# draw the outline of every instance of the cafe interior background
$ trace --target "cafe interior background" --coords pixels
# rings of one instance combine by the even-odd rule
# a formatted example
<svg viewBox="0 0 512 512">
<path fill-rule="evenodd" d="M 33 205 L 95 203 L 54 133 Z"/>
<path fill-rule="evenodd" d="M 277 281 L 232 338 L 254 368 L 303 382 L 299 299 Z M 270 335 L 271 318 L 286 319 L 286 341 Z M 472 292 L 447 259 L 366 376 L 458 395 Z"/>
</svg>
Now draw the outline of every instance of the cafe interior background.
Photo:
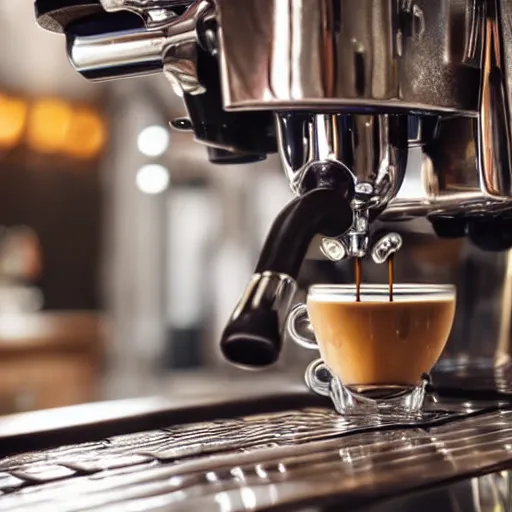
<svg viewBox="0 0 512 512">
<path fill-rule="evenodd" d="M 312 355 L 286 341 L 284 358 L 266 374 L 244 373 L 225 364 L 217 347 L 220 333 L 250 275 L 267 232 L 275 216 L 292 196 L 275 155 L 254 165 L 214 166 L 208 162 L 205 147 L 194 143 L 191 133 L 170 130 L 169 121 L 187 114 L 163 75 L 104 83 L 89 83 L 73 70 L 67 59 L 62 38 L 39 29 L 34 22 L 31 0 L 0 1 L 0 414 L 129 397 L 164 396 L 172 400 L 195 394 L 227 394 L 235 381 L 251 386 L 279 386 L 283 376 L 300 385 L 302 372 Z M 425 220 L 397 227 L 404 233 L 406 250 L 396 258 L 397 281 L 455 282 L 461 291 L 454 331 L 465 344 L 465 350 L 482 335 L 509 340 L 511 287 L 508 253 L 483 253 L 459 240 L 442 241 L 434 239 Z M 323 262 L 313 247 L 302 269 L 300 300 L 308 283 L 319 280 L 352 281 L 352 267 Z M 386 282 L 383 270 L 365 262 L 365 280 Z"/>
</svg>

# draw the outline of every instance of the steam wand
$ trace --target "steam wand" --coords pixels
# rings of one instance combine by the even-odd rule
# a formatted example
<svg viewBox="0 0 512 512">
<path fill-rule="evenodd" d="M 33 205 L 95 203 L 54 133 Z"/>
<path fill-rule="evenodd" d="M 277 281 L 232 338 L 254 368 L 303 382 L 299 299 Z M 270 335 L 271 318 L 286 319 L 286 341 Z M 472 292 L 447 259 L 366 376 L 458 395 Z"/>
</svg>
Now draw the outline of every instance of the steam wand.
<svg viewBox="0 0 512 512">
<path fill-rule="evenodd" d="M 354 190 L 344 190 L 329 188 L 317 188 L 290 202 L 281 212 L 274 222 L 268 235 L 254 273 L 222 335 L 221 348 L 223 355 L 231 362 L 237 365 L 255 368 L 267 366 L 277 361 L 282 347 L 281 331 L 278 310 L 287 310 L 296 288 L 295 282 L 305 255 L 311 241 L 316 234 L 332 237 L 340 236 L 349 230 L 353 223 L 353 213 L 350 205 Z"/>
</svg>

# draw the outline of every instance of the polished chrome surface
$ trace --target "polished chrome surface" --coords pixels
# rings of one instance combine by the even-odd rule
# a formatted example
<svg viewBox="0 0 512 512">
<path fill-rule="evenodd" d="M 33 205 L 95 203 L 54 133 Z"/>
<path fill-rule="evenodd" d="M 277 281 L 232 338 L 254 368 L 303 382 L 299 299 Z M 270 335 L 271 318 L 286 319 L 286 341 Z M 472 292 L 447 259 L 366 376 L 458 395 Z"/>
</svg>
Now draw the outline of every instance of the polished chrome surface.
<svg viewBox="0 0 512 512">
<path fill-rule="evenodd" d="M 142 17 L 148 27 L 153 29 L 164 26 L 177 15 L 174 10 L 177 7 L 185 6 L 192 3 L 194 0 L 100 0 L 104 9 L 109 12 L 114 12 L 126 10 L 134 13 Z"/>
<path fill-rule="evenodd" d="M 436 214 L 454 214 L 493 213 L 510 210 L 512 206 L 512 138 L 510 90 L 512 84 L 511 65 L 512 46 L 510 40 L 512 21 L 512 9 L 508 1 L 489 0 L 485 2 L 476 2 L 472 12 L 479 21 L 478 38 L 482 47 L 481 74 L 481 90 L 477 118 L 459 117 L 442 119 L 439 123 L 435 139 L 423 148 L 420 176 L 414 176 L 414 169 L 407 173 L 405 187 L 392 202 L 384 217 Z M 409 184 L 414 179 L 414 186 Z"/>
<path fill-rule="evenodd" d="M 243 8 L 233 0 L 218 0 L 225 105 L 229 108 L 290 107 L 353 106 L 392 110 L 399 106 L 434 111 L 453 110 L 459 116 L 443 118 L 433 130 L 436 123 L 420 121 L 409 146 L 422 146 L 421 162 L 406 172 L 406 186 L 385 198 L 381 191 L 375 191 L 386 207 L 382 219 L 428 215 L 465 215 L 508 211 L 512 209 L 512 167 L 509 84 L 510 55 L 512 50 L 506 36 L 512 25 L 512 11 L 506 2 L 444 1 L 412 2 L 369 1 L 356 5 L 345 0 L 335 9 L 330 2 L 317 0 L 287 3 L 270 0 L 244 3 L 244 21 L 235 23 Z M 278 133 L 284 168 L 293 189 L 296 193 L 312 161 L 326 158 L 316 149 L 323 146 L 331 155 L 336 153 L 335 144 L 321 144 L 337 130 L 335 142 L 349 134 L 347 127 L 334 129 L 331 114 L 282 114 L 278 116 Z M 358 230 L 356 225 L 344 248 L 348 256 L 363 256 L 367 250 L 366 227 Z M 391 103 L 374 91 L 392 91 L 397 83 L 399 90 Z M 367 144 L 363 153 L 371 157 L 361 165 L 371 172 L 372 147 Z M 304 145 L 289 142 L 302 131 Z M 358 215 L 359 226 L 366 224 L 365 215 Z M 366 88 L 357 90 L 357 76 Z M 357 140 L 372 141 L 371 137 L 360 136 Z M 235 44 L 243 36 L 245 44 Z"/>
<path fill-rule="evenodd" d="M 68 55 L 72 64 L 77 71 L 92 80 L 103 80 L 145 74 L 162 71 L 185 92 L 191 94 L 199 94 L 205 91 L 197 75 L 197 61 L 198 25 L 212 13 L 212 6 L 207 0 L 201 0 L 194 3 L 183 15 L 174 17 L 157 30 L 139 29 L 89 36 L 68 35 Z"/>
<path fill-rule="evenodd" d="M 480 181 L 482 185 L 482 192 L 489 198 L 499 198 L 512 195 L 512 134 L 511 117 L 512 113 L 507 91 L 512 84 L 512 69 L 507 69 L 506 56 L 506 50 L 511 50 L 509 41 L 505 47 L 504 38 L 506 34 L 503 27 L 512 22 L 512 12 L 508 1 L 488 0 L 483 41 L 483 71 L 481 87 L 481 97 L 478 121 L 478 134 L 477 153 L 478 157 Z M 500 4 L 503 10 L 500 14 Z"/>
<path fill-rule="evenodd" d="M 448 485 L 417 492 L 407 496 L 403 496 L 370 506 L 356 509 L 360 512 L 429 512 L 433 510 L 440 512 L 512 512 L 511 471 L 499 471 L 494 473 L 453 483 Z M 307 512 L 323 512 L 323 509 L 311 509 Z"/>
<path fill-rule="evenodd" d="M 340 261 L 348 256 L 346 248 L 344 243 L 340 240 L 326 237 L 322 237 L 320 244 L 320 249 L 322 254 L 328 259 L 332 261 Z"/>
<path fill-rule="evenodd" d="M 103 34 L 96 36 L 68 36 L 68 56 L 75 70 L 92 80 L 100 80 L 136 75 L 140 75 L 159 72 L 163 71 L 163 59 L 164 49 L 168 42 L 164 32 L 148 32 L 145 28 L 110 34 Z"/>
<path fill-rule="evenodd" d="M 479 478 L 475 478 L 471 480 L 473 502 L 478 506 L 477 510 L 483 511 L 499 510 L 505 512 L 512 512 L 512 475 L 509 470 L 498 473 L 486 475 Z"/>
<path fill-rule="evenodd" d="M 361 257 L 366 254 L 368 247 L 368 241 L 366 245 L 363 251 L 350 245 L 351 239 L 347 236 L 343 236 L 338 238 L 334 238 L 322 237 L 320 244 L 320 249 L 323 255 L 330 260 L 336 262 L 340 261 L 349 256 L 354 257 Z M 385 263 L 391 255 L 399 251 L 403 243 L 400 234 L 392 232 L 382 236 L 373 246 L 371 250 L 371 256 L 374 262 L 378 264 Z M 367 241 L 367 236 L 363 239 Z"/>
<path fill-rule="evenodd" d="M 486 192 L 487 183 L 479 172 L 477 152 L 478 132 L 478 120 L 466 117 L 455 117 L 439 121 L 437 136 L 432 143 L 422 147 L 410 149 L 409 164 L 402 187 L 385 212 L 383 218 L 422 216 L 432 214 L 466 214 L 484 211 L 499 211 L 511 207 L 510 200 L 504 201 L 508 191 L 501 189 L 501 196 L 493 197 Z"/>
<path fill-rule="evenodd" d="M 347 253 L 352 257 L 358 257 L 360 258 L 365 256 L 368 250 L 369 242 L 369 228 L 370 222 L 369 220 L 368 209 L 364 208 L 356 208 L 354 212 L 354 221 L 351 230 L 342 238 L 347 248 Z"/>
<path fill-rule="evenodd" d="M 314 187 L 322 186 L 326 170 L 326 164 L 335 163 L 339 166 L 340 172 L 348 171 L 353 179 L 355 192 L 352 207 L 354 214 L 354 225 L 344 238 L 345 255 L 363 257 L 368 250 L 369 210 L 381 211 L 398 192 L 404 177 L 407 158 L 407 117 L 391 115 L 346 115 L 324 114 L 281 113 L 276 116 L 278 140 L 283 166 L 293 192 L 298 195 L 306 192 Z"/>
<path fill-rule="evenodd" d="M 407 158 L 407 118 L 403 116 L 390 116 L 318 114 L 300 114 L 286 113 L 277 115 L 278 139 L 284 169 L 292 190 L 297 195 L 304 191 L 308 173 L 315 173 L 319 162 L 333 161 L 338 162 L 354 176 L 355 194 L 355 204 L 370 208 L 384 208 L 390 199 L 396 195 L 402 182 Z"/>
<path fill-rule="evenodd" d="M 69 512 L 87 510 L 183 510 L 220 511 L 266 510 L 272 507 L 295 511 L 312 502 L 318 507 L 335 503 L 339 507 L 380 503 L 387 497 L 398 497 L 412 491 L 509 468 L 512 463 L 512 412 L 505 409 L 497 410 L 498 403 L 476 403 L 448 402 L 432 404 L 431 414 L 418 425 L 388 424 L 383 420 L 381 430 L 368 429 L 364 419 L 347 421 L 328 408 L 290 409 L 196 423 L 171 425 L 167 428 L 117 436 L 93 442 L 10 456 L 0 461 L 0 510 L 19 512 L 31 510 L 65 510 Z M 472 498 L 482 504 L 488 481 L 479 485 Z"/>
<path fill-rule="evenodd" d="M 308 186 L 308 174 L 318 172 L 318 164 L 322 162 L 338 162 L 353 176 L 355 189 L 354 207 L 382 209 L 397 193 L 404 177 L 407 158 L 407 120 L 405 116 L 382 115 L 378 116 L 366 115 L 306 114 L 283 113 L 277 115 L 278 140 L 283 166 L 293 192 L 297 195 L 306 191 Z"/>
<path fill-rule="evenodd" d="M 500 65 L 505 74 L 501 79 L 504 89 L 504 94 L 506 103 L 509 109 L 512 104 L 512 78 L 511 74 L 512 70 L 512 6 L 510 2 L 504 1 L 497 2 L 493 0 L 495 11 L 498 15 L 498 19 L 494 23 L 494 28 L 499 30 L 502 35 L 500 43 Z"/>
<path fill-rule="evenodd" d="M 354 175 L 356 186 L 373 188 L 360 194 L 364 205 L 345 244 L 348 256 L 363 256 L 367 251 L 368 214 L 365 210 L 370 203 L 384 219 L 430 215 L 454 215 L 493 214 L 512 210 L 511 42 L 512 12 L 508 2 L 496 0 L 364 0 L 355 4 L 352 0 L 301 0 L 293 3 L 277 0 L 219 0 L 214 4 L 206 0 L 102 0 L 103 7 L 110 12 L 129 10 L 145 19 L 146 29 L 93 36 L 68 36 L 69 56 L 76 69 L 90 79 L 105 79 L 164 71 L 177 91 L 200 95 L 205 90 L 198 77 L 196 53 L 198 44 L 220 59 L 224 107 L 228 109 L 268 109 L 277 111 L 278 140 L 285 172 L 295 193 L 302 193 L 308 173 L 330 159 L 338 161 Z M 390 132 L 392 113 L 414 114 L 416 125 L 408 146 L 421 148 L 421 162 L 408 168 L 402 188 L 405 145 Z M 189 7 L 178 16 L 176 6 Z M 351 119 L 352 126 L 343 125 L 343 120 Z"/>
<path fill-rule="evenodd" d="M 388 233 L 380 238 L 374 245 L 371 253 L 373 261 L 378 264 L 382 264 L 388 261 L 390 257 L 401 249 L 403 242 L 402 237 L 397 233 Z"/>
<path fill-rule="evenodd" d="M 352 0 L 304 0 L 289 2 L 278 0 L 217 0 L 220 24 L 219 40 L 222 60 L 222 77 L 225 105 L 227 109 L 352 107 L 356 108 L 415 109 L 434 111 L 477 113 L 479 102 L 482 14 L 474 0 L 364 0 L 356 2 Z"/>
</svg>

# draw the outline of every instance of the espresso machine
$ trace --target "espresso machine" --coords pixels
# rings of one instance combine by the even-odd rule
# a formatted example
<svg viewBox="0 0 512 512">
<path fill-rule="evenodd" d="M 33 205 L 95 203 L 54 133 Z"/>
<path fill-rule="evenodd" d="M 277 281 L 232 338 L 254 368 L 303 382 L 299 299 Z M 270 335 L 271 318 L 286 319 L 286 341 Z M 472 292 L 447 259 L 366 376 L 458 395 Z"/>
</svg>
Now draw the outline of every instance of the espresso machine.
<svg viewBox="0 0 512 512">
<path fill-rule="evenodd" d="M 355 258 L 369 258 L 378 266 L 404 245 L 395 227 L 426 218 L 439 238 L 466 238 L 485 251 L 504 251 L 512 247 L 512 1 L 501 0 L 35 0 L 36 20 L 42 28 L 64 35 L 70 64 L 87 80 L 102 81 L 164 72 L 174 92 L 182 97 L 189 116 L 170 121 L 174 129 L 191 131 L 211 163 L 225 165 L 255 162 L 277 152 L 295 199 L 282 210 L 271 227 L 253 275 L 219 341 L 225 358 L 238 366 L 264 368 L 277 361 L 282 347 L 282 313 L 289 309 L 302 263 L 312 242 L 332 264 Z M 53 510 L 305 510 L 421 510 L 424 505 L 444 511 L 512 510 L 512 379 L 505 360 L 490 376 L 458 375 L 433 383 L 437 398 L 418 424 L 376 424 L 339 417 L 322 398 L 299 392 L 244 398 L 235 403 L 191 407 L 138 417 L 132 429 L 118 423 L 65 431 L 67 435 L 32 434 L 27 454 L 27 435 L 12 435 L 0 443 L 2 473 L 11 479 L 0 497 L 0 510 L 21 510 L 48 505 Z M 412 153 L 421 164 L 409 166 Z"/>
<path fill-rule="evenodd" d="M 278 151 L 287 181 L 297 198 L 284 208 L 272 226 L 254 273 L 222 336 L 221 349 L 227 360 L 245 367 L 264 367 L 277 361 L 281 348 L 282 320 L 279 312 L 288 310 L 304 255 L 314 238 L 324 256 L 333 261 L 370 256 L 379 264 L 402 245 L 398 234 L 373 234 L 372 225 L 427 217 L 439 238 L 467 237 L 484 250 L 504 250 L 512 247 L 512 204 L 509 70 L 511 5 L 505 1 L 451 0 L 366 0 L 358 3 L 351 0 L 245 0 L 188 1 L 184 0 L 39 0 L 35 2 L 38 25 L 65 34 L 69 61 L 85 79 L 99 81 L 164 72 L 174 91 L 183 98 L 189 117 L 171 120 L 175 129 L 192 131 L 212 163 L 224 165 L 254 162 Z M 410 151 L 421 152 L 420 172 L 407 169 Z"/>
</svg>

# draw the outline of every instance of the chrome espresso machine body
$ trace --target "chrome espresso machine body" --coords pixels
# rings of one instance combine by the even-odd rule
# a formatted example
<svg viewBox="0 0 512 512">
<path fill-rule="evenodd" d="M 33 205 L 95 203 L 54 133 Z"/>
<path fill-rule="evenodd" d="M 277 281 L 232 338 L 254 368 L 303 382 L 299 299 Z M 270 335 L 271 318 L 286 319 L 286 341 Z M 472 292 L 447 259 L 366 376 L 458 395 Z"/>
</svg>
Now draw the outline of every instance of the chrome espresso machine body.
<svg viewBox="0 0 512 512">
<path fill-rule="evenodd" d="M 295 197 L 279 214 L 271 228 L 250 282 L 224 331 L 220 346 L 227 359 L 241 367 L 264 367 L 277 361 L 282 347 L 282 311 L 287 311 L 294 295 L 301 266 L 313 239 L 327 259 L 335 262 L 368 256 L 378 265 L 403 246 L 396 223 L 426 218 L 439 238 L 465 238 L 484 251 L 504 251 L 512 248 L 512 1 L 501 0 L 35 0 L 36 18 L 41 27 L 65 35 L 70 62 L 87 80 L 107 80 L 163 72 L 185 104 L 189 117 L 170 121 L 175 129 L 191 131 L 212 163 L 225 165 L 257 162 L 277 152 Z M 405 510 L 475 511 L 512 509 L 512 372 L 509 364 L 482 376 L 460 374 L 433 381 L 433 398 L 419 424 L 375 424 L 338 416 L 324 400 L 303 391 L 242 398 L 236 403 L 181 411 L 137 422 L 147 430 L 116 437 L 113 432 L 77 447 L 92 454 L 80 453 L 80 462 L 69 463 L 70 446 L 2 459 L 2 471 L 23 480 L 23 467 L 43 461 L 78 472 L 46 487 L 32 476 L 30 493 L 0 495 L 0 510 L 28 510 L 30 506 L 59 503 L 67 510 L 116 510 L 132 504 L 136 510 L 363 510 L 374 511 Z M 143 458 L 138 468 L 109 465 L 119 455 Z M 26 450 L 26 436 L 0 444 L 5 453 Z M 411 498 L 409 494 L 422 488 L 427 494 Z M 94 466 L 102 456 L 111 458 L 102 466 Z M 28 445 L 42 447 L 35 436 Z M 85 434 L 73 442 L 91 441 Z M 512 280 L 507 291 L 512 305 Z M 413 152 L 417 164 L 408 167 Z"/>
<path fill-rule="evenodd" d="M 278 216 L 267 239 L 254 274 L 222 337 L 222 351 L 229 360 L 243 366 L 265 366 L 277 360 L 281 347 L 281 323 L 277 310 L 288 308 L 303 258 L 313 237 L 319 233 L 322 253 L 334 262 L 371 253 L 377 264 L 401 245 L 400 237 L 391 234 L 377 240 L 371 234 L 373 220 L 401 220 L 427 216 L 439 237 L 466 237 L 485 250 L 504 250 L 512 246 L 512 137 L 511 126 L 512 4 L 505 0 L 195 0 L 36 0 L 37 21 L 44 28 L 66 34 L 68 56 L 75 69 L 89 80 L 103 80 L 163 72 L 176 92 L 183 97 L 189 118 L 172 120 L 174 128 L 193 131 L 196 140 L 206 146 L 209 161 L 220 164 L 254 162 L 278 151 L 289 183 L 296 197 Z M 421 151 L 421 168 L 412 181 L 406 164 L 411 150 Z"/>
</svg>

